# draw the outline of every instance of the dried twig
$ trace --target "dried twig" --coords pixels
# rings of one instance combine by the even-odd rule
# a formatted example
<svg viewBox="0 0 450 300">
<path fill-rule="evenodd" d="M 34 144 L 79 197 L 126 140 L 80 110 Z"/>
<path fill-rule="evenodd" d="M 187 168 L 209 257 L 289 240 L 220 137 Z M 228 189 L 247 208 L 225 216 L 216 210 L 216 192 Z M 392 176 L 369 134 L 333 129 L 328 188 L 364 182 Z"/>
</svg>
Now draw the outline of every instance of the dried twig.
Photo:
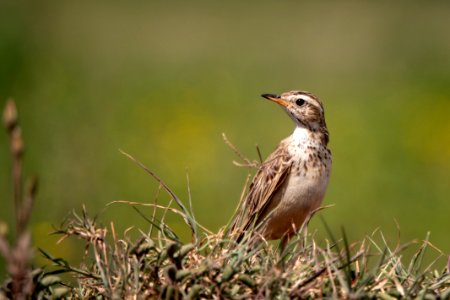
<svg viewBox="0 0 450 300">
<path fill-rule="evenodd" d="M 233 144 L 231 143 L 225 134 L 226 133 L 222 133 L 222 136 L 225 143 L 238 157 L 244 161 L 244 163 L 240 163 L 235 161 L 232 162 L 237 166 L 242 167 L 255 168 L 259 168 L 259 167 L 261 163 L 257 161 L 254 160 L 252 161 L 244 156 L 240 150 Z M 256 148 L 261 161 L 262 163 L 262 159 L 259 147 L 257 146 Z"/>
</svg>

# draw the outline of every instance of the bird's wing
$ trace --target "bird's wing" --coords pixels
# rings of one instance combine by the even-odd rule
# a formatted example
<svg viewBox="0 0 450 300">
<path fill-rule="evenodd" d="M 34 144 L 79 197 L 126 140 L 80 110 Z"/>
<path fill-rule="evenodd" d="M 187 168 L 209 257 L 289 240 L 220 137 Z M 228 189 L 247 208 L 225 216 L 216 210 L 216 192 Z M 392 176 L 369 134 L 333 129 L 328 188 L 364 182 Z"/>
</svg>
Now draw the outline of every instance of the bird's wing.
<svg viewBox="0 0 450 300">
<path fill-rule="evenodd" d="M 269 212 L 267 209 L 272 203 L 273 197 L 282 185 L 288 174 L 292 164 L 291 157 L 287 151 L 285 144 L 282 142 L 279 146 L 267 159 L 261 166 L 253 179 L 243 204 L 239 212 L 234 221 L 233 228 L 233 232 L 239 231 L 241 234 L 239 240 L 242 238 L 242 233 L 253 225 L 257 225 Z"/>
</svg>

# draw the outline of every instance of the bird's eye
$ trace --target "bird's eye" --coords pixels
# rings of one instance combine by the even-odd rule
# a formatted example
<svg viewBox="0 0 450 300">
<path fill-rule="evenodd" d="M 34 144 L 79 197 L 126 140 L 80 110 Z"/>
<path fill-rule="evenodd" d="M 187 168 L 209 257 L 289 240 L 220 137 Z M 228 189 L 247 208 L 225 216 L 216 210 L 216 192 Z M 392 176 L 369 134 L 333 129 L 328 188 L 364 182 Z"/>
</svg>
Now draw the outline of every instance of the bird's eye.
<svg viewBox="0 0 450 300">
<path fill-rule="evenodd" d="M 305 100 L 303 99 L 298 99 L 297 98 L 296 103 L 298 106 L 302 106 L 305 102 Z"/>
</svg>

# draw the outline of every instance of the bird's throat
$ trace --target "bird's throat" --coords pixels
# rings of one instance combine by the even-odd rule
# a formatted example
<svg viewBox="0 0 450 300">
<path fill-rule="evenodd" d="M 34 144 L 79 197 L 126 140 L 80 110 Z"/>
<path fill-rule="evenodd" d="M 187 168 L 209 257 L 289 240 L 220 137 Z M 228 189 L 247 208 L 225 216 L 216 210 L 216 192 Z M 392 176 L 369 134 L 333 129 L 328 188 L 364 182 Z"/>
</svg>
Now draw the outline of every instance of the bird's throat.
<svg viewBox="0 0 450 300">
<path fill-rule="evenodd" d="M 312 130 L 306 127 L 302 126 L 297 126 L 291 136 L 292 140 L 292 143 L 305 145 L 308 144 L 320 144 L 323 146 L 327 146 L 328 140 L 328 132 L 326 128 L 320 128 L 316 130 Z"/>
<path fill-rule="evenodd" d="M 292 141 L 295 142 L 301 143 L 303 144 L 309 142 L 311 138 L 311 131 L 305 127 L 301 126 L 297 126 L 294 131 L 292 135 Z"/>
</svg>

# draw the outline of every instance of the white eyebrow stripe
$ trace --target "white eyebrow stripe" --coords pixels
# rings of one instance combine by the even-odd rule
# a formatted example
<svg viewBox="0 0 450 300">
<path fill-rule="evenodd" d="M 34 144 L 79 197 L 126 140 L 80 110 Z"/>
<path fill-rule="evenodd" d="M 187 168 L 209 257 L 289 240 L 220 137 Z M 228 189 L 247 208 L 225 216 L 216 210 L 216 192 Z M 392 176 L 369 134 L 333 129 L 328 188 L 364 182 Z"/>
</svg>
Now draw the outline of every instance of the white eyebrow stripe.
<svg viewBox="0 0 450 300">
<path fill-rule="evenodd" d="M 309 96 L 304 94 L 295 94 L 297 95 L 292 95 L 291 98 L 293 100 L 302 99 L 306 101 L 307 102 L 317 102 L 316 100 Z"/>
<path fill-rule="evenodd" d="M 301 94 L 302 95 L 298 95 L 300 96 L 296 98 L 299 98 L 304 99 L 306 101 L 313 101 L 313 97 L 312 99 L 311 97 L 307 95 Z"/>
</svg>

